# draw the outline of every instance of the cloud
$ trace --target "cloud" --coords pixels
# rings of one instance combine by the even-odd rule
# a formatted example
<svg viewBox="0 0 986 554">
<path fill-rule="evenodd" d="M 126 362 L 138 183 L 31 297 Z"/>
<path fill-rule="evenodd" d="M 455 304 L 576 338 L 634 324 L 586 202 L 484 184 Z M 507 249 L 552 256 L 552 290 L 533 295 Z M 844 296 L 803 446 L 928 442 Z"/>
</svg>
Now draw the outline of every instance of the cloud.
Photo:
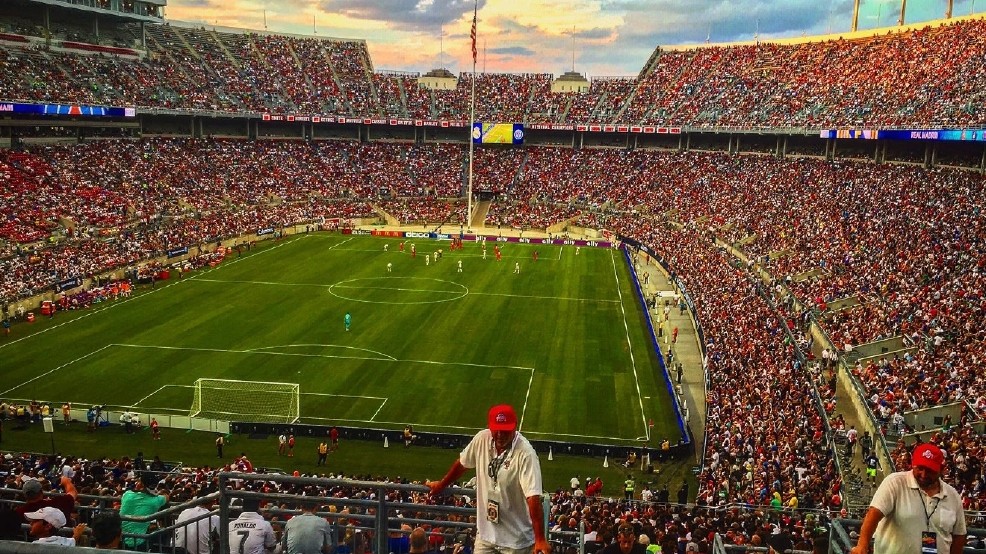
<svg viewBox="0 0 986 554">
<path fill-rule="evenodd" d="M 537 52 L 529 48 L 517 46 L 511 47 L 504 47 L 490 48 L 486 51 L 491 54 L 503 56 L 535 56 Z"/>
<path fill-rule="evenodd" d="M 596 27 L 589 29 L 575 31 L 574 35 L 577 39 L 588 40 L 592 40 L 605 39 L 613 37 L 615 30 L 613 29 Z"/>
<path fill-rule="evenodd" d="M 338 14 L 350 18 L 376 21 L 385 23 L 389 28 L 406 31 L 433 32 L 438 31 L 444 24 L 466 18 L 472 13 L 474 5 L 472 0 L 320 0 L 317 5 L 325 12 Z M 479 10 L 486 4 L 486 0 L 479 0 Z"/>
</svg>

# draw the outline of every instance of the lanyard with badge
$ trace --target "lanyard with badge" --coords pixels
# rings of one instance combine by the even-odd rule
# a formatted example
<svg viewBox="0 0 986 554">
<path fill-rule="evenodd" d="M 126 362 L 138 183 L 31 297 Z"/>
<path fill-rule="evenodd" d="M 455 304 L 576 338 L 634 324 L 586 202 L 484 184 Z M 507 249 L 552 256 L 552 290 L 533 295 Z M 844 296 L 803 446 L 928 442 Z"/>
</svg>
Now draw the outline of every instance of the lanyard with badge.
<svg viewBox="0 0 986 554">
<path fill-rule="evenodd" d="M 499 473 L 506 463 L 509 456 L 512 450 L 513 442 L 501 453 L 494 456 L 488 464 L 487 473 L 491 480 L 490 488 L 487 492 L 487 520 L 495 524 L 499 524 L 500 490 L 498 480 Z M 490 445 L 495 454 L 495 442 Z"/>
<path fill-rule="evenodd" d="M 926 518 L 926 528 L 921 535 L 921 554 L 937 554 L 938 550 L 937 545 L 937 532 L 931 530 L 931 519 L 937 510 L 940 504 L 941 498 L 928 496 L 934 499 L 934 506 L 929 514 L 927 509 L 927 505 L 924 499 L 924 495 L 920 490 L 918 492 L 921 502 L 922 509 Z"/>
</svg>

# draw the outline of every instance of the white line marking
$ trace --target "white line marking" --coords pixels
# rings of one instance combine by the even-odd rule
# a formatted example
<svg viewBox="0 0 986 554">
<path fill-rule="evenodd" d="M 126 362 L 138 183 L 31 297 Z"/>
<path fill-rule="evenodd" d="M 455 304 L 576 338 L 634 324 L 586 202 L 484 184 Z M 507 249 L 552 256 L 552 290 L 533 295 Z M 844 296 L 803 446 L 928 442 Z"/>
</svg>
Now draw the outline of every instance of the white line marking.
<svg viewBox="0 0 986 554">
<path fill-rule="evenodd" d="M 368 290 L 381 290 L 405 292 L 441 293 L 456 294 L 460 294 L 463 290 L 447 290 L 425 289 L 421 289 L 397 287 L 362 286 L 341 284 L 337 284 L 333 288 Z"/>
<path fill-rule="evenodd" d="M 376 417 L 380 412 L 386 403 L 388 399 L 384 399 L 384 400 L 370 419 L 370 421 L 374 421 Z"/>
<path fill-rule="evenodd" d="M 324 417 L 308 417 L 302 416 L 299 420 L 308 421 L 310 420 L 361 423 L 372 423 L 390 425 L 402 426 L 410 424 L 417 428 L 424 428 L 458 430 L 462 430 L 471 433 L 479 432 L 480 428 L 464 426 L 457 426 L 441 424 L 432 424 L 417 422 L 412 422 L 404 421 L 400 422 L 388 421 L 375 421 L 363 419 L 338 418 Z M 635 441 L 638 439 L 619 437 L 575 434 L 569 433 L 545 432 L 531 431 L 526 429 L 522 432 L 525 436 L 540 435 L 551 437 L 552 436 L 560 436 L 602 440 Z"/>
<path fill-rule="evenodd" d="M 133 404 L 132 403 L 131 407 L 135 407 L 140 405 L 144 401 L 156 394 L 170 385 L 165 385 L 160 387 L 156 390 L 142 398 Z"/>
<path fill-rule="evenodd" d="M 559 300 L 572 301 L 589 302 L 612 303 L 618 303 L 622 300 L 614 299 L 595 299 L 589 298 L 567 297 L 544 296 L 496 293 L 474 292 L 470 291 L 469 295 L 496 296 L 518 298 L 525 298 L 541 300 Z"/>
<path fill-rule="evenodd" d="M 316 283 L 292 283 L 249 280 L 221 279 L 217 279 L 195 278 L 195 282 L 221 283 L 242 284 L 272 285 L 273 286 L 299 286 L 322 287 L 332 287 L 332 284 Z"/>
<path fill-rule="evenodd" d="M 256 352 L 279 348 L 319 347 L 337 348 L 348 349 L 367 352 L 378 355 L 393 361 L 397 361 L 397 359 L 384 353 L 372 350 L 350 346 L 327 344 L 294 344 L 292 345 L 279 345 L 260 347 L 243 351 L 246 352 Z"/>
<path fill-rule="evenodd" d="M 384 397 L 380 397 L 359 395 L 335 394 L 336 393 L 311 393 L 303 392 L 299 395 L 306 396 L 304 395 L 321 396 L 335 397 L 350 398 L 363 399 L 384 400 L 388 399 Z"/>
<path fill-rule="evenodd" d="M 0 393 L 0 396 L 5 396 L 12 391 L 29 384 L 34 381 L 47 376 L 59 370 L 100 352 L 112 346 L 108 344 L 108 345 L 70 361 L 20 384 Z"/>
<path fill-rule="evenodd" d="M 649 438 L 649 430 L 643 405 L 637 369 L 633 352 L 633 347 L 630 336 L 625 307 L 623 303 L 623 299 L 613 250 L 610 250 L 613 272 L 617 287 L 617 291 L 620 299 L 620 306 L 623 318 L 631 365 L 635 383 L 635 387 L 638 398 L 638 403 L 640 410 L 644 432 Z"/>
<path fill-rule="evenodd" d="M 346 359 L 375 360 L 382 361 L 397 361 L 392 358 L 358 357 L 352 356 L 340 356 L 325 354 L 309 354 L 278 352 L 272 352 L 252 350 L 237 350 L 210 348 L 186 347 L 181 347 L 154 345 L 146 345 L 119 343 L 114 343 L 113 346 L 136 348 L 202 352 L 230 353 L 264 355 L 275 356 L 302 357 L 315 358 Z"/>
<path fill-rule="evenodd" d="M 478 367 L 496 369 L 504 369 L 533 370 L 533 368 L 520 366 L 477 364 L 476 363 L 436 361 L 430 360 L 397 359 L 390 356 L 382 358 L 372 357 L 342 356 L 326 354 L 305 354 L 261 351 L 256 349 L 244 350 L 192 347 L 165 346 L 159 345 L 147 345 L 120 343 L 116 343 L 106 346 L 116 346 L 134 348 L 184 351 L 245 354 L 315 358 L 342 359 L 368 360 L 389 362 L 414 363 L 449 366 Z"/>
<path fill-rule="evenodd" d="M 523 428 L 523 422 L 526 415 L 526 411 L 528 402 L 532 388 L 534 375 L 534 370 L 532 367 L 530 374 L 529 381 L 524 401 L 521 412 L 521 419 L 518 428 Z"/>
<path fill-rule="evenodd" d="M 97 309 L 87 309 L 87 313 L 73 319 L 44 329 L 35 333 L 0 344 L 0 349 L 27 339 L 41 335 L 57 329 L 63 326 L 75 323 L 79 321 L 117 307 L 180 284 L 186 282 L 197 280 L 199 275 L 207 274 L 226 266 L 262 254 L 289 244 L 305 237 L 304 236 L 285 242 L 266 250 L 250 255 L 246 258 L 239 258 L 202 271 L 185 279 L 179 279 L 161 287 L 152 289 L 122 300 L 111 301 L 111 304 Z"/>
<path fill-rule="evenodd" d="M 460 293 L 461 291 L 429 289 L 422 289 L 387 287 L 353 286 L 341 284 L 307 283 L 294 283 L 246 280 L 209 279 L 203 278 L 196 278 L 195 282 L 248 284 L 282 286 L 302 286 L 326 288 L 365 289 L 373 289 L 390 290 L 406 292 L 444 293 L 442 294 Z M 523 298 L 541 300 L 554 300 L 607 303 L 620 303 L 621 299 L 601 299 L 570 297 L 547 296 L 478 292 L 469 291 L 467 295 L 496 296 L 514 298 Z"/>
<path fill-rule="evenodd" d="M 526 436 L 540 435 L 547 436 L 557 436 L 574 437 L 590 439 L 616 440 L 627 441 L 634 441 L 638 439 L 608 436 L 587 435 L 567 433 L 545 432 L 531 431 L 526 429 L 522 432 Z"/>
<path fill-rule="evenodd" d="M 345 244 L 353 240 L 353 239 L 352 235 L 350 237 L 343 241 L 329 247 L 330 250 L 335 249 L 340 246 Z"/>
</svg>

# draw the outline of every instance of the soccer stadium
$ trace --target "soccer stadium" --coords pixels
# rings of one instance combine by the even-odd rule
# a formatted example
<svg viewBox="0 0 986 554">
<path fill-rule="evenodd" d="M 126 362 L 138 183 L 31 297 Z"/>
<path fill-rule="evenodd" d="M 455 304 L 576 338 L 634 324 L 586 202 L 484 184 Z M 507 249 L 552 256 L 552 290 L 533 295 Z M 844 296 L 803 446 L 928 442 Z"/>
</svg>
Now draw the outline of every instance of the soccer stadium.
<svg viewBox="0 0 986 554">
<path fill-rule="evenodd" d="M 627 526 L 646 552 L 857 552 L 888 478 L 931 466 L 960 497 L 961 515 L 943 508 L 957 532 L 916 552 L 986 552 L 986 332 L 986 17 L 953 15 L 951 0 L 941 2 L 945 18 L 923 23 L 891 27 L 857 31 L 847 33 L 733 43 L 654 47 L 636 76 L 376 70 L 367 41 L 185 23 L 164 18 L 165 0 L 7 0 L 0 3 L 0 377 L 0 552 L 47 551 L 23 508 L 57 507 L 50 533 L 100 547 L 103 522 L 120 511 L 123 549 L 173 553 L 236 552 L 230 522 L 251 504 L 280 540 L 288 522 L 310 506 L 329 524 L 338 554 L 409 554 L 414 526 L 426 529 L 428 552 L 473 553 L 479 497 L 475 478 L 440 496 L 427 488 L 481 429 L 491 405 L 510 404 L 543 469 L 543 525 L 556 554 L 613 551 Z M 127 511 L 125 494 L 156 489 L 162 503 L 144 512 Z M 943 455 L 939 463 L 911 457 L 915 447 Z"/>
</svg>

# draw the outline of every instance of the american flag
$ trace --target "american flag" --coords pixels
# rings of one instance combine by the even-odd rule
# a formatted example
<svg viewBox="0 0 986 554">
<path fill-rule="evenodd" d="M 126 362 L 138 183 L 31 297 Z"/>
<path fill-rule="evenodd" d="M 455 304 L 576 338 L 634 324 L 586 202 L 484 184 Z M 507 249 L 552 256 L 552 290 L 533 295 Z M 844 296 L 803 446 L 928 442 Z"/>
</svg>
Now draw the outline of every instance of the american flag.
<svg viewBox="0 0 986 554">
<path fill-rule="evenodd" d="M 472 53 L 474 64 L 477 62 L 477 22 L 478 0 L 474 5 L 474 16 L 471 29 L 471 39 Z"/>
</svg>

